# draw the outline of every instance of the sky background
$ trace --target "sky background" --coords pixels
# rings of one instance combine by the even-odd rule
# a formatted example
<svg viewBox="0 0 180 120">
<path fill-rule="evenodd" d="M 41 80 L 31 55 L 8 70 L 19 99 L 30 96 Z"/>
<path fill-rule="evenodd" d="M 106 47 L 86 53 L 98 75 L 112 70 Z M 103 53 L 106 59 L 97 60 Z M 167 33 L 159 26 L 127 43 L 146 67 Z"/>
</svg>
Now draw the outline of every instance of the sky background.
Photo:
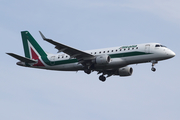
<svg viewBox="0 0 180 120">
<path fill-rule="evenodd" d="M 179 47 L 180 41 L 180 0 L 120 0 L 38 0 L 34 1 L 30 0 L 0 0 L 0 54 L 1 58 L 0 67 L 0 119 L 3 120 L 111 120 L 180 120 L 180 77 L 179 70 L 180 66 L 179 62 L 180 58 L 179 55 L 180 51 Z M 45 51 L 52 53 L 58 53 L 54 46 L 42 40 L 38 32 L 40 29 L 45 36 L 59 42 L 81 50 L 85 50 L 135 44 L 153 42 L 157 42 L 165 45 L 177 54 L 174 58 L 164 61 L 159 62 L 156 66 L 157 72 L 152 72 L 150 63 L 134 65 L 130 65 L 134 70 L 133 75 L 129 77 L 124 77 L 114 76 L 107 79 L 104 83 L 98 80 L 98 76 L 95 72 L 90 75 L 84 74 L 84 72 L 71 72 L 51 71 L 21 67 L 16 65 L 17 60 L 5 54 L 7 52 L 12 52 L 20 55 L 24 55 L 20 31 L 28 30 L 38 42 Z"/>
</svg>

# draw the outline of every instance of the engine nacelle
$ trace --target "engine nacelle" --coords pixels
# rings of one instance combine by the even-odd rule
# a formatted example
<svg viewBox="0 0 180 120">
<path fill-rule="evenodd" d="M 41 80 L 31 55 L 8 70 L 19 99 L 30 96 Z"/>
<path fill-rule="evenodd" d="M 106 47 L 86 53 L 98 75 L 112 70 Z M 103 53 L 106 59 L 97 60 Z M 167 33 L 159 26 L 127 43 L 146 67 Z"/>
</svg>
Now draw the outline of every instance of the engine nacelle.
<svg viewBox="0 0 180 120">
<path fill-rule="evenodd" d="M 119 68 L 118 73 L 118 75 L 123 76 L 128 76 L 132 75 L 133 71 L 133 68 L 131 67 L 122 67 L 124 68 Z"/>
<path fill-rule="evenodd" d="M 101 56 L 97 56 L 95 60 L 96 64 L 99 65 L 104 65 L 109 63 L 110 61 L 110 56 L 108 55 L 99 55 Z"/>
</svg>

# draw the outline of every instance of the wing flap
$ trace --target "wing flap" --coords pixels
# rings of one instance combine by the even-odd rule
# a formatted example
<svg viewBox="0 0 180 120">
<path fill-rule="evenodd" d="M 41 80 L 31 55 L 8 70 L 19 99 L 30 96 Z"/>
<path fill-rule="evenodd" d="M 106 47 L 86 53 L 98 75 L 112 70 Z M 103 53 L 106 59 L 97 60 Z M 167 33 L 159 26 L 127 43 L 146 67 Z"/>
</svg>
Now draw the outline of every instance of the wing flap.
<svg viewBox="0 0 180 120">
<path fill-rule="evenodd" d="M 7 54 L 21 61 L 21 62 L 32 63 L 36 63 L 37 61 L 24 57 L 18 55 L 13 53 L 5 53 Z"/>
</svg>

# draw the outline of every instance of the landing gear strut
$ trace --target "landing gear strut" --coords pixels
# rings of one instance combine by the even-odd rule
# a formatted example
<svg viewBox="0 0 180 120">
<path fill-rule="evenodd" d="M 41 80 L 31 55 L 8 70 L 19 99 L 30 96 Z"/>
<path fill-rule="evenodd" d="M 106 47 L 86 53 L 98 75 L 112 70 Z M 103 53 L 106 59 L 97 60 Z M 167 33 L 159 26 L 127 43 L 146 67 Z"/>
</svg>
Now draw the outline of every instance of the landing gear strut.
<svg viewBox="0 0 180 120">
<path fill-rule="evenodd" d="M 99 81 L 100 79 L 103 83 L 106 79 L 107 78 L 103 75 L 100 75 L 99 77 Z"/>
<path fill-rule="evenodd" d="M 91 64 L 85 65 L 84 64 L 85 68 L 84 66 L 84 72 L 88 74 L 91 74 L 89 73 L 93 72 L 94 66 L 92 63 Z"/>
<path fill-rule="evenodd" d="M 156 68 L 154 68 L 155 64 L 159 63 L 157 62 L 159 61 L 153 60 L 151 62 L 152 64 L 152 68 L 151 69 L 154 73 L 156 70 Z"/>
</svg>

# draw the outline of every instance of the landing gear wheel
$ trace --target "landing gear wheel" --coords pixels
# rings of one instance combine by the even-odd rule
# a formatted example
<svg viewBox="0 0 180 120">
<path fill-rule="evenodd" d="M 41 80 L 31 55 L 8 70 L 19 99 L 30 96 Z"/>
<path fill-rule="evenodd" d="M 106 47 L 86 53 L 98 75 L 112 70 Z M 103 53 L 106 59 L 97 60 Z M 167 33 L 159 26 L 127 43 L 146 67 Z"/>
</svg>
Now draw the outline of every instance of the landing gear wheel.
<svg viewBox="0 0 180 120">
<path fill-rule="evenodd" d="M 157 62 L 159 61 L 153 60 L 151 62 L 152 64 L 152 68 L 151 69 L 154 73 L 156 70 L 156 68 L 154 68 L 155 64 L 159 63 Z"/>
<path fill-rule="evenodd" d="M 99 77 L 99 81 L 100 79 L 103 83 L 106 79 L 106 77 L 102 75 L 100 76 Z"/>
<path fill-rule="evenodd" d="M 156 68 L 151 68 L 151 69 L 154 73 L 156 70 Z"/>
<path fill-rule="evenodd" d="M 91 72 L 91 70 L 89 69 L 85 69 L 84 72 L 88 74 L 92 73 Z"/>
</svg>

